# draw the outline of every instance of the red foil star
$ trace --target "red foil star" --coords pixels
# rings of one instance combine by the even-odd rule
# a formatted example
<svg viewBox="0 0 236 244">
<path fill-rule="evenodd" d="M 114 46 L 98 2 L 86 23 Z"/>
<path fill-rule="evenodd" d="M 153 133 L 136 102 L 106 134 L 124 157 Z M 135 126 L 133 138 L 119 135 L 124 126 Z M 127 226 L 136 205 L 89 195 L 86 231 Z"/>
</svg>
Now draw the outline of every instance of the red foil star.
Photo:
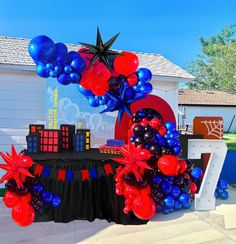
<svg viewBox="0 0 236 244">
<path fill-rule="evenodd" d="M 152 170 L 153 170 L 146 162 L 150 157 L 151 156 L 150 152 L 146 149 L 135 148 L 131 145 L 130 144 L 127 148 L 117 147 L 115 148 L 120 151 L 124 158 L 113 158 L 113 160 L 119 163 L 124 165 L 124 167 L 117 173 L 116 178 L 120 178 L 129 173 L 133 173 L 138 181 L 142 181 L 142 173 L 143 175 L 145 169 Z"/>
<path fill-rule="evenodd" d="M 2 183 L 6 180 L 14 179 L 18 187 L 18 188 L 22 188 L 25 180 L 26 176 L 30 177 L 34 177 L 28 170 L 34 163 L 30 157 L 26 156 L 25 157 L 23 152 L 18 154 L 17 153 L 13 145 L 12 146 L 12 151 L 11 155 L 8 153 L 4 154 L 0 151 L 0 156 L 2 157 L 6 164 L 0 164 L 0 168 L 1 168 L 7 171 L 7 173 L 0 179 L 0 183 Z"/>
</svg>

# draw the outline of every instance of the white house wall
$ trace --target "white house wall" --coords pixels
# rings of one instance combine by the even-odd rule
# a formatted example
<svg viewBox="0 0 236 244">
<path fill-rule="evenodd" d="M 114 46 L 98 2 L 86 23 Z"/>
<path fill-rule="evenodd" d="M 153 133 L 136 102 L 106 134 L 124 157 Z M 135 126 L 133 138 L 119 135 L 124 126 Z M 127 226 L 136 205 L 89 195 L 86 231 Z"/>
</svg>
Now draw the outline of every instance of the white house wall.
<svg viewBox="0 0 236 244">
<path fill-rule="evenodd" d="M 185 124 L 193 124 L 193 121 L 194 117 L 199 116 L 219 116 L 223 117 L 224 121 L 224 131 L 227 131 L 229 127 L 231 122 L 234 115 L 236 116 L 236 107 L 229 107 L 205 106 L 187 106 L 186 109 L 186 115 Z M 236 130 L 236 117 L 235 119 L 230 130 L 232 133 L 232 131 L 235 132 Z M 179 106 L 179 111 L 183 112 L 184 114 L 184 110 L 183 106 Z"/>
</svg>

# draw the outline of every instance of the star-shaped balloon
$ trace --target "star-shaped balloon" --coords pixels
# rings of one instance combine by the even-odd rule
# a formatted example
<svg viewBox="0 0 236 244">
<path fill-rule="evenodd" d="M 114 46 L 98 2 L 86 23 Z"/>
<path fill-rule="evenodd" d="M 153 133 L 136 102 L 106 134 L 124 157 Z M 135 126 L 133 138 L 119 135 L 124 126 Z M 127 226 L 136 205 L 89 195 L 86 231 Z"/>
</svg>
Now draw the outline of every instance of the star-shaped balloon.
<svg viewBox="0 0 236 244">
<path fill-rule="evenodd" d="M 20 153 L 18 155 L 13 145 L 12 146 L 12 151 L 11 155 L 8 153 L 4 154 L 0 151 L 0 155 L 6 163 L 7 164 L 0 164 L 0 168 L 1 168 L 7 171 L 7 173 L 0 179 L 0 183 L 2 183 L 6 180 L 14 179 L 18 187 L 18 188 L 22 188 L 25 180 L 26 176 L 30 177 L 34 177 L 28 170 L 34 163 L 32 159 L 28 156 L 24 156 L 24 153 Z"/>
<path fill-rule="evenodd" d="M 117 173 L 116 177 L 117 179 L 122 177 L 127 174 L 132 173 L 134 174 L 138 182 L 142 180 L 142 175 L 144 171 L 144 169 L 153 170 L 146 162 L 150 157 L 151 156 L 150 152 L 146 149 L 135 148 L 132 145 L 126 148 L 116 146 L 118 147 L 115 148 L 120 151 L 124 158 L 113 158 L 112 160 L 124 165 L 124 167 Z"/>
<path fill-rule="evenodd" d="M 125 84 L 121 84 L 120 93 L 116 93 L 112 91 L 106 91 L 106 95 L 110 98 L 111 102 L 112 103 L 108 103 L 107 108 L 100 112 L 101 113 L 117 111 L 118 109 L 118 122 L 119 124 L 121 120 L 125 111 L 127 113 L 132 117 L 132 114 L 130 110 L 130 100 L 127 100 L 125 94 L 127 88 L 123 85 Z"/>
<path fill-rule="evenodd" d="M 118 37 L 119 33 L 117 34 L 108 41 L 105 43 L 104 44 L 98 27 L 97 30 L 97 38 L 96 45 L 88 44 L 82 42 L 78 42 L 82 45 L 88 49 L 83 51 L 83 52 L 87 53 L 92 54 L 94 55 L 89 64 L 88 69 L 94 64 L 98 61 L 100 61 L 105 64 L 105 65 L 111 72 L 112 68 L 112 65 L 109 60 L 108 57 L 109 56 L 118 56 L 122 55 L 120 53 L 109 49 L 113 44 L 117 37 Z"/>
</svg>

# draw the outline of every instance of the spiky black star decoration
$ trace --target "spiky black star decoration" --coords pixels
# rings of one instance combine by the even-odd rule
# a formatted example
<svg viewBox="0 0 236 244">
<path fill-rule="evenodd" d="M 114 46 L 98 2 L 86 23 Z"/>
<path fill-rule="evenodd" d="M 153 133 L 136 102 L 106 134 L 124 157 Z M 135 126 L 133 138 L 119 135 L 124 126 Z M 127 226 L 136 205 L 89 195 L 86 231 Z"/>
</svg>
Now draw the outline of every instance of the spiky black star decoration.
<svg viewBox="0 0 236 244">
<path fill-rule="evenodd" d="M 99 28 L 97 28 L 97 38 L 96 45 L 88 44 L 82 42 L 78 42 L 82 45 L 88 49 L 89 50 L 84 50 L 84 52 L 89 53 L 94 55 L 89 64 L 88 69 L 99 60 L 105 64 L 107 68 L 111 71 L 112 69 L 112 65 L 109 60 L 108 57 L 109 56 L 118 56 L 122 55 L 120 53 L 109 49 L 113 44 L 117 37 L 118 37 L 119 33 L 117 34 L 109 40 L 104 44 L 100 34 Z"/>
<path fill-rule="evenodd" d="M 111 104 L 109 104 L 107 108 L 100 112 L 100 113 L 111 112 L 118 110 L 118 122 L 120 125 L 120 122 L 123 116 L 124 112 L 128 113 L 132 118 L 132 114 L 130 110 L 130 102 L 129 100 L 127 101 L 125 94 L 127 88 L 122 84 L 121 87 L 121 92 L 118 94 L 115 93 L 111 91 L 106 91 L 107 96 L 112 100 Z"/>
</svg>

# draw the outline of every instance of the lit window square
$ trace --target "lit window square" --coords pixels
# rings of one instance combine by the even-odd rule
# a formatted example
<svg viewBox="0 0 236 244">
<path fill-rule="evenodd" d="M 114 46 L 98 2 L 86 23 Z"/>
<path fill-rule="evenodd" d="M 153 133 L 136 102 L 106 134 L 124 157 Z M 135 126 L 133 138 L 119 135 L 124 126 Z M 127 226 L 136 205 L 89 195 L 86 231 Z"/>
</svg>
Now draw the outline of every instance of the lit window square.
<svg viewBox="0 0 236 244">
<path fill-rule="evenodd" d="M 65 131 L 68 131 L 68 127 L 64 128 L 67 130 Z"/>
<path fill-rule="evenodd" d="M 65 142 L 68 142 L 69 141 L 68 138 L 65 138 Z"/>
<path fill-rule="evenodd" d="M 52 152 L 53 147 L 52 146 L 48 146 L 48 151 L 51 152 Z"/>
<path fill-rule="evenodd" d="M 90 136 L 90 132 L 86 132 L 86 137 L 89 137 Z"/>
<path fill-rule="evenodd" d="M 48 142 L 51 146 L 53 143 L 53 139 L 51 138 L 49 138 Z"/>
<path fill-rule="evenodd" d="M 45 138 L 44 141 L 45 144 L 48 144 L 48 138 Z"/>
<path fill-rule="evenodd" d="M 54 137 L 58 137 L 58 132 L 56 130 L 54 133 Z"/>
<path fill-rule="evenodd" d="M 48 137 L 48 131 L 44 131 L 44 137 Z"/>
<path fill-rule="evenodd" d="M 86 145 L 86 150 L 89 150 L 90 149 L 89 145 Z"/>
<path fill-rule="evenodd" d="M 86 139 L 86 143 L 89 143 L 89 139 Z"/>
<path fill-rule="evenodd" d="M 40 141 L 41 144 L 43 144 L 43 138 L 41 138 Z"/>
<path fill-rule="evenodd" d="M 51 130 L 49 133 L 49 137 L 53 137 L 53 132 Z"/>
<path fill-rule="evenodd" d="M 57 146 L 54 146 L 53 148 L 53 152 L 57 152 L 58 150 Z"/>
<path fill-rule="evenodd" d="M 55 138 L 53 140 L 53 144 L 57 144 L 58 140 L 59 139 Z"/>
</svg>

